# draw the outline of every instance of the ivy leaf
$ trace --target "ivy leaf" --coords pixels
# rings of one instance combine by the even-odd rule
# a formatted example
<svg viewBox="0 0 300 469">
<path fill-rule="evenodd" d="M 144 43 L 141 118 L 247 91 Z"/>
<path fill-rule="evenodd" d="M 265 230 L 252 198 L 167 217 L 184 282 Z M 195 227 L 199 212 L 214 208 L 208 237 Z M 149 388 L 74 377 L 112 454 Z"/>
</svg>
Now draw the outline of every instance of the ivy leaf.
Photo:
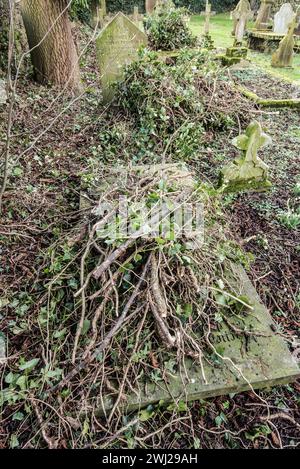
<svg viewBox="0 0 300 469">
<path fill-rule="evenodd" d="M 140 421 L 143 422 L 147 421 L 153 417 L 155 413 L 151 406 L 150 407 L 148 406 L 147 408 L 140 411 L 139 416 Z"/>
<path fill-rule="evenodd" d="M 22 370 L 30 370 L 34 368 L 36 366 L 40 359 L 39 358 L 35 358 L 31 360 L 30 360 L 19 366 L 19 369 Z"/>
</svg>

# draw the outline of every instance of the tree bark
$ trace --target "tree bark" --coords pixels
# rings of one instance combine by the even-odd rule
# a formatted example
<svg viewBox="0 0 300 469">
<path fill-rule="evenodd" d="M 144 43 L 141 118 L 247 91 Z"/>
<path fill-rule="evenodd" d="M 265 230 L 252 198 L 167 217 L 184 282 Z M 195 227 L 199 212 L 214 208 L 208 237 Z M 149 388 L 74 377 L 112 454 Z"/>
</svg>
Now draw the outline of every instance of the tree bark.
<svg viewBox="0 0 300 469">
<path fill-rule="evenodd" d="M 68 0 L 21 0 L 21 10 L 30 49 L 31 59 L 34 69 L 35 79 L 41 83 L 49 83 L 62 87 L 66 86 L 70 89 L 75 90 L 79 88 L 80 84 L 80 77 L 77 52 L 74 41 L 72 36 L 71 25 L 68 14 Z"/>
<path fill-rule="evenodd" d="M 8 55 L 8 46 L 9 24 L 9 0 L 0 0 L 0 68 L 2 71 L 6 71 Z"/>
</svg>

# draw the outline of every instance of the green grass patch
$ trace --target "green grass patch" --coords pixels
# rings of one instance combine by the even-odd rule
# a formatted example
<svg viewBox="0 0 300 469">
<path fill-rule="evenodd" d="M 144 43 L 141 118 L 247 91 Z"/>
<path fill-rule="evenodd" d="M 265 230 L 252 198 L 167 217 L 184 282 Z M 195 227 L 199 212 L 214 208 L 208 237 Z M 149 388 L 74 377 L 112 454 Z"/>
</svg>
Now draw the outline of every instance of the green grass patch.
<svg viewBox="0 0 300 469">
<path fill-rule="evenodd" d="M 295 54 L 294 58 L 293 69 L 274 69 L 271 65 L 271 54 L 249 51 L 248 58 L 254 63 L 261 68 L 275 76 L 300 84 L 300 53 Z M 210 26 L 210 32 L 216 47 L 220 47 L 224 48 L 233 46 L 233 38 L 231 34 L 233 23 L 229 16 L 229 13 L 223 13 L 211 17 Z M 199 37 L 203 34 L 204 22 L 204 16 L 196 15 L 191 17 L 190 26 L 193 33 Z M 250 29 L 252 25 L 250 21 L 249 25 Z"/>
</svg>

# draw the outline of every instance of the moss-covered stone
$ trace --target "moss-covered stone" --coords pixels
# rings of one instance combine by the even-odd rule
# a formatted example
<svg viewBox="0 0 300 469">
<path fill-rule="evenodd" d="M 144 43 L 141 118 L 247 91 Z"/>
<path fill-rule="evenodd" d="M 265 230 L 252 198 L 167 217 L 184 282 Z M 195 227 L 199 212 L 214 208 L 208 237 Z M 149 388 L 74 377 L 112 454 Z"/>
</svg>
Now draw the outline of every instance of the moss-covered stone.
<svg viewBox="0 0 300 469">
<path fill-rule="evenodd" d="M 186 358 L 184 367 L 172 373 L 165 368 L 164 378 L 156 382 L 150 380 L 148 376 L 139 382 L 139 392 L 126 396 L 126 400 L 121 401 L 124 413 L 140 409 L 159 402 L 160 406 L 173 403 L 175 410 L 177 404 L 180 400 L 189 401 L 240 392 L 251 389 L 259 389 L 287 383 L 299 377 L 300 371 L 296 361 L 290 353 L 284 339 L 274 332 L 274 323 L 269 313 L 260 300 L 244 269 L 236 264 L 232 264 L 232 272 L 224 272 L 229 285 L 237 285 L 242 296 L 250 299 L 253 310 L 242 318 L 234 317 L 230 321 L 236 328 L 251 331 L 250 336 L 236 334 L 224 321 L 219 325 L 217 330 L 212 330 L 209 340 L 218 355 L 212 352 L 208 360 L 203 360 L 203 371 L 197 361 Z M 114 405 L 116 397 L 114 393 L 106 393 L 99 400 L 98 414 L 102 415 L 105 411 L 109 411 Z M 177 362 L 175 351 L 173 361 Z M 117 381 L 114 386 L 119 387 Z"/>
<path fill-rule="evenodd" d="M 223 66 L 230 66 L 236 64 L 240 62 L 242 58 L 240 57 L 228 57 L 225 55 L 221 55 L 223 56 L 220 56 L 221 61 Z"/>
<path fill-rule="evenodd" d="M 247 47 L 231 47 L 226 49 L 226 56 L 229 57 L 247 58 L 248 49 Z"/>
<path fill-rule="evenodd" d="M 102 87 L 104 102 L 108 102 L 113 98 L 114 92 L 113 83 L 122 79 L 124 66 L 127 65 L 138 58 L 138 50 L 147 44 L 147 37 L 133 22 L 122 13 L 118 13 L 104 28 L 100 33 L 97 39 L 97 55 L 100 71 L 100 79 Z"/>
<path fill-rule="evenodd" d="M 242 157 L 236 159 L 224 167 L 220 173 L 219 184 L 220 189 L 225 192 L 233 192 L 250 189 L 259 190 L 265 190 L 272 185 L 268 180 L 268 166 L 258 157 L 257 153 L 260 148 L 266 146 L 271 142 L 271 138 L 263 132 L 258 121 L 253 121 L 246 130 L 245 134 L 241 134 L 231 142 L 239 149 L 242 150 Z"/>
<path fill-rule="evenodd" d="M 289 23 L 288 31 L 284 38 L 280 41 L 279 46 L 272 56 L 272 60 L 271 65 L 277 68 L 286 68 L 292 66 L 293 56 L 293 51 L 295 43 L 294 38 L 294 31 L 298 22 L 297 15 L 295 14 L 290 24 Z"/>
<path fill-rule="evenodd" d="M 288 107 L 289 108 L 300 108 L 300 99 L 298 98 L 280 99 L 265 99 L 260 97 L 256 94 L 250 90 L 238 84 L 237 88 L 242 94 L 253 101 L 259 105 L 263 107 L 280 108 Z"/>
</svg>

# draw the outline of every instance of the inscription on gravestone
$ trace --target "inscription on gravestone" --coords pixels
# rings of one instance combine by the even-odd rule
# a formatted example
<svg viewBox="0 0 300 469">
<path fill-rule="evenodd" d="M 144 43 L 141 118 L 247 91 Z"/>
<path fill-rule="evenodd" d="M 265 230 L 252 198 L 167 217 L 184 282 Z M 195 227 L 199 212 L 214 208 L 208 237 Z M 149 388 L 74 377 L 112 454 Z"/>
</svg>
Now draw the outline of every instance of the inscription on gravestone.
<svg viewBox="0 0 300 469">
<path fill-rule="evenodd" d="M 103 97 L 104 102 L 109 102 L 113 97 L 114 92 L 112 85 L 121 79 L 123 75 L 124 66 L 129 64 L 138 58 L 138 52 L 141 47 L 147 45 L 147 36 L 129 19 L 123 13 L 119 12 L 104 28 L 100 33 L 97 39 L 97 55 L 100 72 L 100 79 L 102 87 Z"/>
</svg>

